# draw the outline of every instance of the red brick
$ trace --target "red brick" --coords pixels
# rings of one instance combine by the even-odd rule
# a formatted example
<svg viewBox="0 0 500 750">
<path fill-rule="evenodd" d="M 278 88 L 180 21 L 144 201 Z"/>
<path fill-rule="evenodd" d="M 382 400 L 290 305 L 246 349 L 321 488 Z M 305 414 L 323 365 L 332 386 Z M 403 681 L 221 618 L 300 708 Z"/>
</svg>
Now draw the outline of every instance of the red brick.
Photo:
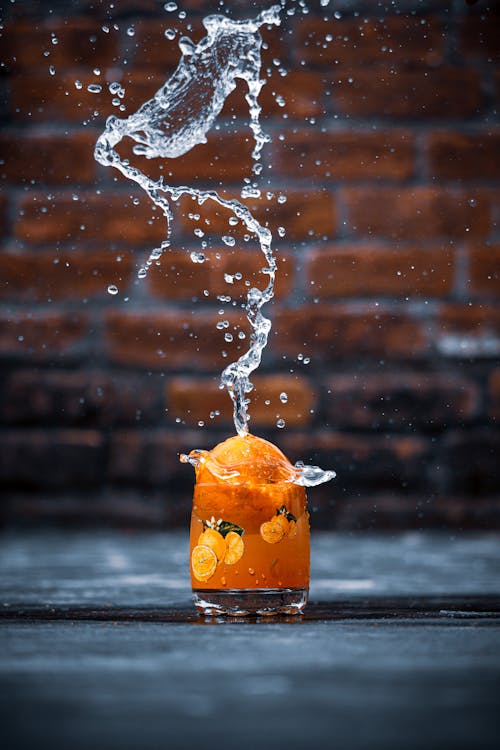
<svg viewBox="0 0 500 750">
<path fill-rule="evenodd" d="M 6 196 L 0 193 L 0 236 L 3 237 L 7 234 L 8 228 L 8 202 Z"/>
<path fill-rule="evenodd" d="M 0 253 L 0 274 L 3 282 L 0 288 L 0 299 L 31 302 L 38 301 L 44 302 L 63 299 L 76 300 L 98 295 L 107 297 L 107 288 L 111 283 L 123 288 L 130 282 L 133 264 L 131 254 L 124 252 L 94 251 L 90 250 L 73 251 L 41 250 L 34 252 L 21 251 Z"/>
<path fill-rule="evenodd" d="M 489 393 L 489 415 L 496 420 L 500 420 L 500 368 L 496 368 L 491 373 L 489 379 L 489 385 L 488 389 Z"/>
<path fill-rule="evenodd" d="M 36 361 L 50 359 L 57 354 L 70 354 L 77 351 L 88 331 L 88 323 L 86 317 L 78 313 L 51 313 L 37 312 L 33 313 L 21 312 L 10 315 L 3 314 L 0 318 L 0 356 L 19 356 Z"/>
<path fill-rule="evenodd" d="M 399 373 L 363 374 L 355 373 L 334 376 L 327 381 L 328 394 L 327 412 L 330 423 L 338 428 L 345 427 L 380 429 L 426 430 L 432 431 L 468 420 L 477 415 L 479 403 L 478 388 L 471 380 L 451 374 L 437 373 L 397 372 Z"/>
<path fill-rule="evenodd" d="M 317 357 L 319 362 L 335 361 L 342 357 L 363 357 L 368 356 L 398 358 L 402 357 L 413 358 L 424 354 L 428 347 L 423 325 L 413 319 L 399 308 L 374 307 L 373 305 L 324 305 L 308 305 L 297 309 L 283 309 L 275 314 L 271 345 L 273 351 L 296 357 L 300 353 Z"/>
<path fill-rule="evenodd" d="M 490 202 L 487 197 L 480 196 L 470 191 L 460 191 L 426 187 L 405 187 L 397 189 L 384 187 L 346 188 L 341 192 L 347 208 L 349 225 L 354 234 L 361 236 L 377 235 L 397 239 L 429 239 L 441 236 L 446 239 L 464 237 L 481 237 L 486 235 L 490 228 Z"/>
<path fill-rule="evenodd" d="M 414 138 L 409 131 L 397 130 L 373 133 L 364 131 L 346 132 L 314 133 L 307 131 L 287 133 L 286 141 L 275 145 L 275 165 L 280 172 L 290 177 L 298 177 L 304 175 L 319 179 L 338 180 L 366 180 L 374 178 L 397 179 L 406 179 L 411 177 L 414 171 Z"/>
<path fill-rule="evenodd" d="M 142 246 L 161 241 L 166 236 L 166 222 L 162 213 L 158 210 L 154 212 L 148 199 L 139 193 L 139 204 L 135 206 L 130 194 L 117 194 L 106 191 L 99 195 L 83 193 L 78 190 L 79 200 L 75 201 L 70 194 L 65 193 L 49 196 L 39 193 L 24 194 L 21 204 L 21 212 L 14 228 L 15 235 L 18 239 L 33 243 L 45 243 L 71 241 L 80 242 L 99 240 Z"/>
<path fill-rule="evenodd" d="M 118 34 L 110 25 L 110 34 L 103 33 L 99 20 L 80 17 L 73 17 L 66 19 L 19 20 L 6 25 L 3 40 L 3 58 L 10 70 L 46 68 L 47 80 L 49 76 L 49 66 L 53 64 L 56 68 L 96 67 L 111 66 L 118 58 Z M 57 45 L 52 42 L 53 35 L 58 41 Z"/>
<path fill-rule="evenodd" d="M 149 283 L 154 294 L 166 299 L 188 300 L 195 296 L 203 299 L 205 290 L 209 292 L 208 300 L 215 300 L 217 295 L 229 294 L 235 299 L 245 299 L 248 289 L 244 282 L 249 281 L 252 287 L 264 289 L 269 280 L 268 276 L 261 273 L 261 269 L 267 265 L 263 255 L 257 248 L 252 250 L 230 249 L 223 245 L 218 251 L 206 252 L 207 261 L 203 264 L 192 263 L 188 252 L 172 250 L 163 256 L 160 267 L 153 269 L 149 275 Z M 275 298 L 279 299 L 287 296 L 290 292 L 293 283 L 294 265 L 290 255 L 279 252 L 277 256 L 278 264 L 275 287 Z M 244 277 L 229 284 L 223 279 L 225 274 L 233 275 L 239 271 Z M 216 252 L 220 257 L 216 259 Z"/>
<path fill-rule="evenodd" d="M 203 16 L 188 15 L 187 20 L 181 20 L 175 15 L 163 15 L 159 18 L 148 19 L 143 18 L 134 23 L 135 35 L 129 42 L 134 68 L 141 67 L 151 70 L 159 70 L 167 77 L 179 63 L 181 55 L 178 45 L 178 40 L 183 36 L 187 35 L 196 45 L 207 33 L 202 23 L 202 19 L 207 10 L 206 5 L 201 4 L 200 8 L 203 12 Z M 263 68 L 267 66 L 273 57 L 279 57 L 283 50 L 280 31 L 274 28 L 268 29 L 264 27 L 261 31 L 262 37 L 269 46 L 269 50 L 262 49 Z M 165 31 L 170 28 L 178 31 L 174 40 L 168 40 L 165 36 Z M 244 85 L 244 81 L 237 81 L 238 85 Z"/>
<path fill-rule="evenodd" d="M 494 245 L 476 246 L 470 249 L 469 254 L 469 263 L 470 285 L 471 291 L 479 294 L 492 295 L 498 295 L 500 292 L 500 244 Z"/>
<path fill-rule="evenodd" d="M 93 486 L 91 494 L 85 486 L 78 491 L 61 488 L 56 492 L 53 488 L 42 491 L 20 493 L 14 490 L 7 494 L 3 502 L 3 521 L 6 526 L 23 525 L 31 527 L 63 527 L 68 531 L 72 530 L 112 528 L 131 531 L 147 529 L 163 529 L 176 526 L 184 529 L 189 521 L 191 501 L 190 496 L 186 493 L 184 498 L 174 495 L 169 495 L 172 501 L 169 505 L 165 505 L 165 492 L 161 490 L 151 490 L 146 493 L 138 493 L 136 488 L 112 487 L 106 486 L 106 490 Z"/>
<path fill-rule="evenodd" d="M 127 41 L 131 52 L 126 56 L 132 59 L 134 68 L 143 67 L 148 71 L 157 70 L 164 76 L 165 81 L 177 66 L 180 60 L 181 54 L 177 41 L 183 36 L 187 35 L 196 42 L 207 34 L 199 17 L 190 17 L 183 21 L 175 15 L 164 14 L 161 18 L 141 18 L 134 22 L 135 35 Z M 174 40 L 170 40 L 165 37 L 166 29 L 174 29 L 178 31 L 177 35 Z M 192 26 L 192 30 L 187 29 L 188 24 Z"/>
<path fill-rule="evenodd" d="M 324 297 L 382 295 L 395 296 L 439 296 L 450 292 L 453 284 L 454 266 L 454 254 L 452 249 L 437 247 L 432 248 L 408 247 L 401 248 L 379 247 L 366 244 L 364 245 L 340 245 L 312 251 L 308 255 L 308 289 L 311 296 L 323 298 Z"/>
<path fill-rule="evenodd" d="M 227 365 L 243 353 L 247 347 L 247 340 L 240 342 L 235 333 L 241 329 L 248 333 L 249 325 L 244 315 L 227 311 L 221 317 L 208 312 L 197 312 L 181 310 L 169 311 L 125 313 L 111 310 L 106 317 L 106 337 L 107 351 L 111 359 L 121 364 L 126 364 L 160 368 L 164 370 L 182 367 L 201 367 L 219 372 Z M 227 319 L 230 323 L 228 330 L 216 330 L 216 322 Z M 234 339 L 232 343 L 225 342 L 224 337 L 225 332 L 233 333 Z M 222 357 L 222 351 L 227 351 L 227 357 Z"/>
<path fill-rule="evenodd" d="M 470 69 L 449 68 L 435 69 L 403 70 L 375 68 L 371 70 L 357 69 L 347 75 L 342 72 L 332 89 L 335 108 L 342 114 L 360 117 L 393 117 L 430 118 L 472 117 L 480 113 L 483 102 L 478 71 Z"/>
<path fill-rule="evenodd" d="M 292 70 L 284 77 L 275 73 L 274 77 L 271 77 L 263 88 L 259 99 L 262 109 L 264 118 L 269 115 L 277 116 L 286 113 L 288 117 L 300 119 L 322 115 L 324 111 L 323 99 L 324 91 L 324 84 L 321 76 L 315 72 L 304 70 Z M 280 96 L 285 102 L 285 107 L 279 106 Z M 248 111 L 248 104 L 245 110 Z"/>
<path fill-rule="evenodd" d="M 0 477 L 5 485 L 13 485 L 18 488 L 34 490 L 42 487 L 87 486 L 95 484 L 104 479 L 104 440 L 98 432 L 91 430 L 9 430 L 3 432 L 0 456 Z"/>
<path fill-rule="evenodd" d="M 286 236 L 285 241 L 290 241 L 328 237 L 332 237 L 336 232 L 338 221 L 337 212 L 332 193 L 326 190 L 318 191 L 285 189 L 284 193 L 287 199 L 285 203 L 280 204 L 274 199 L 269 203 L 262 201 L 255 207 L 255 212 L 258 219 L 262 222 L 268 222 L 277 242 L 276 229 L 279 225 L 286 229 Z M 277 195 L 282 191 L 272 190 Z M 250 204 L 252 211 L 254 206 Z"/>
<path fill-rule="evenodd" d="M 268 201 L 265 196 L 259 201 L 249 199 L 245 202 L 258 220 L 264 225 L 268 225 L 274 236 L 275 244 L 280 241 L 277 231 L 278 226 L 286 227 L 285 242 L 308 239 L 321 238 L 326 235 L 330 237 L 335 233 L 337 226 L 337 213 L 332 193 L 326 190 L 318 191 L 289 189 L 283 190 L 271 188 L 274 197 Z M 231 214 L 213 202 L 207 202 L 200 207 L 195 200 L 183 199 L 180 203 L 180 214 L 186 216 L 189 212 L 200 214 L 203 220 L 207 219 L 210 223 L 210 230 L 214 233 L 226 234 L 228 229 L 228 219 Z M 285 203 L 277 203 L 277 197 L 283 193 L 286 199 Z M 234 194 L 226 197 L 235 197 Z"/>
<path fill-rule="evenodd" d="M 469 497 L 462 497 L 455 495 L 445 496 L 441 493 L 435 496 L 425 498 L 421 495 L 409 499 L 404 489 L 402 492 L 378 493 L 368 498 L 365 493 L 360 497 L 352 497 L 346 502 L 337 504 L 335 511 L 335 528 L 339 530 L 379 530 L 385 533 L 389 530 L 403 530 L 414 529 L 420 532 L 425 529 L 445 529 L 449 531 L 490 530 L 498 527 L 500 520 L 500 509 L 498 500 L 495 496 L 486 498 L 474 498 L 473 503 Z"/>
<path fill-rule="evenodd" d="M 286 114 L 288 118 L 299 118 L 314 117 L 323 114 L 324 110 L 323 100 L 324 92 L 324 83 L 321 75 L 317 71 L 299 70 L 289 70 L 286 76 L 280 76 L 274 67 L 270 75 L 266 72 L 267 81 L 258 97 L 262 110 L 262 117 L 265 127 L 265 118 L 269 116 L 281 116 Z M 228 97 L 221 113 L 221 117 L 228 117 L 235 115 L 248 119 L 248 104 L 245 98 L 247 87 L 245 83 L 241 81 L 234 92 Z M 280 97 L 286 102 L 284 107 L 279 105 Z"/>
<path fill-rule="evenodd" d="M 341 497 L 345 491 L 351 492 L 355 488 L 369 488 L 370 493 L 393 487 L 410 489 L 414 491 L 421 489 L 425 482 L 425 469 L 430 453 L 430 443 L 422 438 L 406 435 L 360 435 L 322 430 L 312 432 L 284 431 L 279 445 L 291 461 L 300 460 L 338 471 L 334 482 L 324 487 L 329 497 Z"/>
<path fill-rule="evenodd" d="M 486 428 L 466 431 L 455 430 L 445 433 L 438 449 L 439 461 L 449 467 L 449 485 L 452 492 L 472 495 L 474 497 L 500 492 L 500 475 L 498 458 L 500 454 L 500 431 Z"/>
<path fill-rule="evenodd" d="M 304 60 L 308 63 L 326 66 L 338 64 L 340 69 L 350 66 L 371 66 L 375 64 L 393 65 L 422 64 L 432 65 L 441 62 L 443 58 L 443 35 L 440 21 L 434 17 L 424 18 L 420 16 L 388 16 L 383 19 L 367 18 L 365 13 L 358 18 L 348 17 L 338 20 L 331 17 L 327 20 L 311 17 L 301 20 L 297 25 L 297 43 L 295 51 L 298 60 Z M 331 41 L 326 40 L 327 35 L 332 37 Z"/>
<path fill-rule="evenodd" d="M 174 486 L 185 488 L 190 500 L 194 479 L 192 469 L 179 461 L 179 454 L 195 448 L 211 449 L 216 441 L 204 430 L 187 430 L 183 428 L 174 432 L 163 430 L 149 430 L 136 431 L 117 430 L 112 432 L 110 448 L 110 479 L 118 484 L 130 485 L 163 486 L 170 488 Z"/>
<path fill-rule="evenodd" d="M 28 369 L 15 371 L 7 377 L 4 394 L 3 417 L 8 423 L 49 425 L 53 427 L 59 425 L 86 427 L 130 424 L 138 427 L 156 421 L 162 412 L 161 386 L 158 378 L 90 370 L 72 371 L 61 370 L 49 371 Z"/>
<path fill-rule="evenodd" d="M 311 410 L 315 405 L 316 400 L 312 391 L 310 382 L 302 376 L 274 374 L 275 375 L 256 375 L 250 378 L 255 388 L 249 396 L 251 400 L 249 408 L 251 418 L 250 427 L 274 427 L 278 418 L 283 418 L 289 427 L 311 424 L 312 418 Z M 166 384 L 165 394 L 171 420 L 180 417 L 189 424 L 197 424 L 200 419 L 209 425 L 232 424 L 232 403 L 226 390 L 219 390 L 219 379 L 197 378 L 174 378 Z M 280 395 L 283 391 L 288 395 L 288 402 L 284 404 L 280 400 Z M 218 410 L 221 414 L 209 417 Z"/>
<path fill-rule="evenodd" d="M 442 132 L 437 131 L 430 136 L 428 150 L 431 176 L 440 179 L 478 179 L 482 180 L 500 178 L 500 132 L 492 131 L 469 135 L 450 131 Z"/>
<path fill-rule="evenodd" d="M 447 332 L 467 333 L 476 331 L 493 330 L 498 330 L 500 334 L 500 309 L 494 306 L 485 304 L 459 303 L 449 303 L 442 306 L 439 317 L 439 323 L 443 330 Z"/>
<path fill-rule="evenodd" d="M 483 7 L 479 9 L 480 13 L 472 15 L 464 16 L 461 20 L 459 27 L 460 49 L 461 55 L 468 57 L 483 57 L 488 59 L 488 61 L 498 61 L 500 53 L 500 15 L 497 7 Z"/>
<path fill-rule="evenodd" d="M 497 357 L 500 352 L 500 308 L 483 304 L 449 304 L 443 305 L 436 326 L 436 344 L 439 351 L 447 356 L 468 358 Z"/>
<path fill-rule="evenodd" d="M 143 157 L 134 156 L 131 151 L 132 142 L 124 143 L 119 147 L 120 154 L 130 159 L 132 163 L 149 176 L 156 179 L 163 176 L 168 184 L 187 184 L 195 186 L 205 182 L 213 183 L 218 188 L 220 183 L 242 182 L 245 177 L 251 176 L 253 162 L 251 154 L 255 144 L 251 132 L 248 128 L 235 135 L 221 132 L 210 134 L 207 139 L 207 143 L 198 145 L 181 157 L 174 159 L 160 159 L 150 160 Z"/>
<path fill-rule="evenodd" d="M 81 123 L 86 120 L 93 122 L 103 122 L 111 114 L 124 117 L 132 113 L 145 101 L 152 97 L 163 82 L 162 76 L 148 75 L 142 72 L 123 75 L 123 71 L 113 68 L 97 77 L 88 71 L 77 70 L 71 73 L 66 72 L 48 77 L 43 73 L 32 71 L 13 76 L 10 83 L 11 95 L 10 113 L 14 119 L 24 121 L 29 118 L 30 122 L 49 122 L 58 119 Z M 108 83 L 119 80 L 126 92 L 123 102 L 128 110 L 123 113 L 111 104 L 113 96 L 109 93 Z M 103 89 L 98 93 L 89 92 L 87 87 L 91 84 L 99 84 Z M 81 89 L 74 86 L 77 81 L 81 83 Z"/>
<path fill-rule="evenodd" d="M 0 160 L 3 162 L 0 167 L 0 177 L 8 182 L 32 184 L 32 179 L 38 184 L 59 184 L 67 182 L 85 183 L 92 182 L 95 178 L 95 161 L 93 155 L 94 146 L 97 135 L 87 132 L 55 135 L 21 134 L 0 134 Z"/>
</svg>

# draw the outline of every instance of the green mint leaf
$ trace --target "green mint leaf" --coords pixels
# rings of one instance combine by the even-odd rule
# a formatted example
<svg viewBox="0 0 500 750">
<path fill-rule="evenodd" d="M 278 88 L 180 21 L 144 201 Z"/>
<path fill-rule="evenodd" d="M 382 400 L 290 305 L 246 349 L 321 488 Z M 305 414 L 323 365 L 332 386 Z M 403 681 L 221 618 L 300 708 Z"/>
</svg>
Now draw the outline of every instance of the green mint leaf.
<svg viewBox="0 0 500 750">
<path fill-rule="evenodd" d="M 233 523 L 226 521 L 222 521 L 218 527 L 218 530 L 224 538 L 225 538 L 228 533 L 232 531 L 242 536 L 244 532 L 243 528 Z"/>
</svg>

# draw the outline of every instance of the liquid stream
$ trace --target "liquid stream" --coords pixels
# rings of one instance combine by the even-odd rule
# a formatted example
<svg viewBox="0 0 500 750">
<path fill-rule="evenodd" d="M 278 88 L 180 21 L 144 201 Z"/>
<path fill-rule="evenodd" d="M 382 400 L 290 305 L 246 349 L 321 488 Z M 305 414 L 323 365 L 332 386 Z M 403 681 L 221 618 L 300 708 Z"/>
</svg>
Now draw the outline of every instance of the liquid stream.
<svg viewBox="0 0 500 750">
<path fill-rule="evenodd" d="M 236 199 L 225 199 L 214 190 L 202 190 L 189 186 L 169 186 L 163 179 L 153 180 L 119 154 L 115 147 L 126 137 L 134 140 L 133 153 L 148 158 L 179 158 L 198 144 L 206 143 L 208 133 L 222 109 L 226 99 L 235 88 L 237 79 L 243 79 L 247 85 L 246 101 L 249 107 L 250 123 L 255 143 L 252 154 L 255 175 L 261 172 L 260 158 L 262 147 L 270 139 L 262 130 L 259 120 L 261 109 L 257 100 L 264 82 L 260 77 L 262 40 L 259 30 L 262 25 L 280 25 L 280 5 L 275 5 L 261 12 L 256 18 L 236 21 L 221 15 L 211 15 L 202 20 L 207 34 L 197 45 L 187 36 L 179 40 L 181 59 L 175 71 L 153 97 L 127 118 L 109 117 L 105 129 L 96 142 L 94 156 L 100 164 L 116 168 L 127 178 L 137 183 L 164 214 L 167 226 L 165 240 L 155 249 L 139 272 L 139 277 L 144 277 L 149 267 L 170 247 L 173 216 L 170 203 L 186 195 L 193 197 L 201 205 L 207 201 L 213 201 L 230 212 L 256 237 L 267 262 L 263 272 L 268 275 L 268 282 L 263 290 L 253 287 L 248 290 L 245 308 L 252 330 L 249 350 L 222 371 L 221 383 L 228 391 L 233 403 L 233 417 L 236 430 L 241 436 L 248 433 L 247 395 L 253 388 L 249 376 L 259 366 L 271 327 L 271 321 L 263 315 L 260 308 L 273 298 L 276 267 L 276 259 L 271 246 L 272 233 L 260 224 L 247 207 Z M 322 472 L 318 467 L 297 466 L 292 481 L 309 486 L 331 479 L 334 472 Z M 200 258 L 193 252 L 192 259 L 196 261 Z"/>
</svg>

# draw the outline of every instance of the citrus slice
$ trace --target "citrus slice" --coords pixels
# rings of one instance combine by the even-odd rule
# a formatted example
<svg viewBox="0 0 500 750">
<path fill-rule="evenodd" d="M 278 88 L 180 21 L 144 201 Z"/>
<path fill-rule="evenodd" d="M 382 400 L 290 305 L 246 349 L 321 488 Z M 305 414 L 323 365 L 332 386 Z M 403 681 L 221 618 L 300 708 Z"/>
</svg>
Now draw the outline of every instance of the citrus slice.
<svg viewBox="0 0 500 750">
<path fill-rule="evenodd" d="M 211 578 L 217 567 L 217 557 L 213 549 L 205 545 L 198 545 L 193 548 L 191 559 L 192 570 L 196 579 L 202 582 L 205 582 Z"/>
<path fill-rule="evenodd" d="M 260 534 L 264 541 L 271 544 L 274 544 L 282 540 L 285 534 L 282 524 L 276 519 L 271 520 L 271 521 L 263 523 L 260 528 Z"/>
<path fill-rule="evenodd" d="M 205 545 L 211 548 L 214 552 L 219 562 L 222 561 L 226 552 L 226 544 L 224 538 L 220 532 L 211 528 L 207 528 L 200 536 L 198 540 L 198 545 Z"/>
<path fill-rule="evenodd" d="M 240 560 L 244 551 L 244 543 L 242 538 L 238 533 L 231 531 L 226 535 L 225 542 L 227 547 L 224 559 L 225 563 L 230 565 L 234 564 Z"/>
<path fill-rule="evenodd" d="M 284 535 L 288 535 L 290 523 L 284 514 L 280 514 L 274 517 L 273 521 L 274 521 L 282 526 Z"/>
<path fill-rule="evenodd" d="M 265 484 L 289 481 L 294 473 L 294 469 L 289 461 L 277 447 L 268 441 L 249 434 L 242 436 L 236 435 L 216 445 L 211 452 L 205 452 L 204 460 L 199 463 L 196 470 L 196 478 L 198 483 L 233 484 L 239 485 L 243 483 L 253 482 Z"/>
</svg>

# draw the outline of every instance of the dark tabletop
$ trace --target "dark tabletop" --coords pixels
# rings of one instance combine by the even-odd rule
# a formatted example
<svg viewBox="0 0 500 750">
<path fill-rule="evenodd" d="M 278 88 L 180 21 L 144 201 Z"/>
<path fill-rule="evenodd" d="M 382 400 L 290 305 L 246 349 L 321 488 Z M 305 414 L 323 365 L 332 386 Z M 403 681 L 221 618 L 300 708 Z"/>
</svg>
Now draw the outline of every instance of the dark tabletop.
<svg viewBox="0 0 500 750">
<path fill-rule="evenodd" d="M 54 533 L 4 534 L 0 539 L 0 591 L 1 613 L 0 704 L 3 748 L 98 748 L 132 750 L 205 747 L 266 748 L 429 748 L 498 748 L 500 738 L 500 537 L 407 534 L 395 536 L 316 534 L 312 541 L 311 602 L 304 617 L 273 621 L 201 620 L 190 603 L 187 534 Z"/>
</svg>

